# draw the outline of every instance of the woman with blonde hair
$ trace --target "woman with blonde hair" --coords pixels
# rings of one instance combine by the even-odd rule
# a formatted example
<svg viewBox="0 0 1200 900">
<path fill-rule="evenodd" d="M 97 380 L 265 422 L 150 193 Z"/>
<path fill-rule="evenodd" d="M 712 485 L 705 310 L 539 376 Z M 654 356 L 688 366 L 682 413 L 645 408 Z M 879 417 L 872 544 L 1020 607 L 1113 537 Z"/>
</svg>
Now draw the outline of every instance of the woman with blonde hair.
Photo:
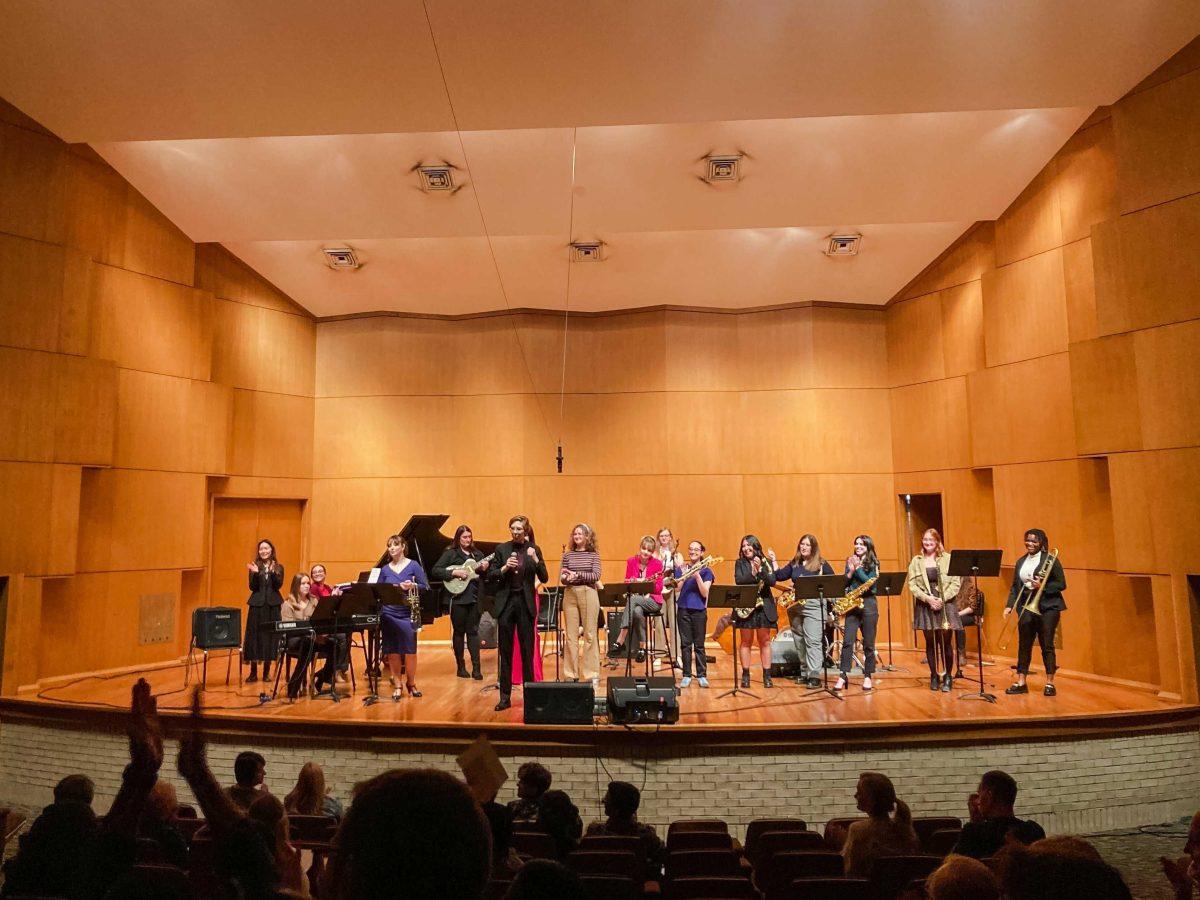
<svg viewBox="0 0 1200 900">
<path fill-rule="evenodd" d="M 640 647 L 645 635 L 644 625 L 647 614 L 655 615 L 661 612 L 663 601 L 663 589 L 664 569 L 662 560 L 655 555 L 657 540 L 653 535 L 646 535 L 641 538 L 638 552 L 627 560 L 625 582 L 654 582 L 650 595 L 635 595 L 630 598 L 621 619 L 621 627 L 617 640 L 609 649 L 609 656 L 616 657 L 635 654 L 640 663 L 644 658 L 644 650 Z"/>
<path fill-rule="evenodd" d="M 560 582 L 564 588 L 563 602 L 565 643 L 563 658 L 564 678 L 568 681 L 591 681 L 598 686 L 600 658 L 598 640 L 598 625 L 600 606 L 596 585 L 601 575 L 601 563 L 595 531 L 585 523 L 579 523 L 573 528 L 567 550 L 562 557 L 560 569 Z M 582 650 L 578 641 L 581 627 L 583 640 Z"/>
<path fill-rule="evenodd" d="M 842 851 L 846 875 L 868 876 L 875 860 L 881 857 L 903 855 L 919 852 L 919 842 L 912 825 L 912 816 L 908 805 L 897 797 L 893 783 L 885 774 L 874 772 L 865 772 L 860 775 L 855 795 L 858 810 L 867 814 L 867 818 L 851 822 Z"/>
<path fill-rule="evenodd" d="M 301 768 L 295 787 L 285 796 L 284 805 L 287 813 L 298 815 L 322 815 L 341 820 L 344 812 L 342 805 L 336 798 L 328 795 L 323 770 L 319 764 L 309 761 Z"/>
<path fill-rule="evenodd" d="M 950 557 L 937 530 L 929 527 L 921 538 L 921 552 L 913 557 L 907 570 L 907 585 L 914 601 L 914 627 L 923 632 L 930 675 L 930 690 L 948 692 L 952 690 L 955 632 L 962 631 L 963 627 L 956 604 L 951 601 L 958 595 L 961 585 L 961 577 L 949 575 Z M 939 665 L 945 670 L 939 674 Z"/>
</svg>

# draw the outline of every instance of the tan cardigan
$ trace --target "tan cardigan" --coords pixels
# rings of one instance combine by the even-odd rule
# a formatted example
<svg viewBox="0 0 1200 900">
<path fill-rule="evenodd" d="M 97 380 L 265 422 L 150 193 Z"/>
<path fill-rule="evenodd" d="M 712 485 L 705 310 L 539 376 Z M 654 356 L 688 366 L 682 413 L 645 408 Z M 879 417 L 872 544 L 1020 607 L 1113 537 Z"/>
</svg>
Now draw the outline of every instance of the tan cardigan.
<svg viewBox="0 0 1200 900">
<path fill-rule="evenodd" d="M 926 602 L 932 598 L 932 592 L 925 569 L 926 567 L 924 554 L 917 554 L 909 564 L 907 575 L 907 586 L 915 599 Z M 944 553 L 937 558 L 942 599 L 951 601 L 958 593 L 961 586 L 961 577 L 949 575 L 950 553 Z"/>
</svg>

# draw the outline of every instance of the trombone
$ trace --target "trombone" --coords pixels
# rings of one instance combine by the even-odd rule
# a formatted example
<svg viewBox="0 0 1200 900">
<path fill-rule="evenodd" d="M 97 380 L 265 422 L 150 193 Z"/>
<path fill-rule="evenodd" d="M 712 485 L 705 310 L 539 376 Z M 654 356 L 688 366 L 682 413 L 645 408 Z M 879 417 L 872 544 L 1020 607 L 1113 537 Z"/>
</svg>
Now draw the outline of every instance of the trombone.
<svg viewBox="0 0 1200 900">
<path fill-rule="evenodd" d="M 1011 640 L 1011 633 L 1007 632 L 1012 621 L 1018 621 L 1025 612 L 1041 616 L 1040 605 L 1047 580 L 1058 557 L 1058 549 L 1055 548 L 1048 554 L 1039 567 L 1033 579 L 1036 588 L 1023 584 L 1013 605 L 1013 612 L 1002 628 L 999 643 L 1000 650 L 1007 650 Z"/>
</svg>

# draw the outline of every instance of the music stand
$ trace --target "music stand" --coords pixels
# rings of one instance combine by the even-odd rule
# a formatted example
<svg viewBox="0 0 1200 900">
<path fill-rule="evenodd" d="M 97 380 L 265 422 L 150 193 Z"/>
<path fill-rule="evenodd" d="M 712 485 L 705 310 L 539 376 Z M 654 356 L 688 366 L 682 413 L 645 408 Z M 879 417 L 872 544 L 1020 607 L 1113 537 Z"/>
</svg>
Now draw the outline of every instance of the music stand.
<svg viewBox="0 0 1200 900">
<path fill-rule="evenodd" d="M 621 582 L 606 585 L 598 592 L 601 607 L 609 606 L 614 608 L 624 606 L 629 630 L 633 630 L 634 624 L 631 612 L 631 602 L 633 595 L 652 596 L 656 580 Z M 631 641 L 627 630 L 625 653 L 626 660 L 625 677 L 632 677 L 632 664 L 633 654 Z M 647 676 L 649 676 L 649 666 L 647 665 Z"/>
<path fill-rule="evenodd" d="M 374 628 L 368 630 L 368 642 L 364 650 L 367 657 L 368 694 L 364 699 L 364 706 L 372 705 L 379 700 L 378 687 L 381 676 L 381 655 L 382 605 L 392 605 L 403 606 L 408 605 L 406 594 L 397 584 L 359 582 L 350 585 L 341 595 L 340 615 L 346 617 L 353 615 L 374 615 L 381 619 Z"/>
<path fill-rule="evenodd" d="M 977 578 L 981 575 L 988 577 L 999 576 L 1003 551 L 999 549 L 987 550 L 952 550 L 949 571 L 950 576 L 970 577 L 977 595 L 978 591 Z M 979 674 L 979 691 L 961 694 L 958 699 L 974 699 L 992 703 L 996 702 L 996 696 L 986 692 L 983 675 L 981 616 L 975 615 L 975 624 L 977 639 L 977 658 Z"/>
<path fill-rule="evenodd" d="M 896 572 L 880 572 L 874 586 L 877 596 L 881 593 L 887 598 L 887 613 L 886 617 L 888 645 L 889 649 L 888 662 L 884 664 L 877 658 L 880 663 L 879 668 L 887 672 L 908 671 L 893 665 L 893 645 L 892 636 L 891 599 L 902 594 L 907 576 L 906 572 Z"/>
<path fill-rule="evenodd" d="M 820 603 L 820 619 L 822 642 L 822 686 L 812 690 L 826 694 L 840 701 L 845 699 L 829 686 L 829 679 L 828 667 L 824 661 L 830 657 L 830 649 L 826 619 L 828 615 L 828 601 L 844 595 L 846 580 L 845 575 L 835 575 L 805 576 L 794 580 L 797 600 L 819 599 Z"/>
<path fill-rule="evenodd" d="M 743 694 L 758 700 L 758 696 L 747 689 L 739 688 L 738 657 L 738 620 L 736 614 L 732 614 L 732 610 L 756 607 L 760 584 L 739 585 L 719 585 L 714 583 L 709 587 L 708 608 L 727 609 L 731 610 L 731 623 L 733 630 L 733 664 L 732 668 L 733 686 L 732 690 L 719 694 L 716 699 Z"/>
<path fill-rule="evenodd" d="M 330 635 L 333 639 L 328 651 L 333 655 L 335 664 L 337 653 L 337 639 L 341 622 L 349 619 L 341 610 L 346 604 L 347 593 L 320 597 L 308 623 L 314 627 L 312 643 L 309 649 L 309 665 L 314 665 L 316 654 L 316 637 L 315 630 L 319 623 L 332 622 Z M 340 702 L 336 687 L 336 673 L 330 682 L 329 693 L 333 702 Z M 336 672 L 336 665 L 332 666 Z M 347 649 L 349 655 L 349 645 Z"/>
</svg>

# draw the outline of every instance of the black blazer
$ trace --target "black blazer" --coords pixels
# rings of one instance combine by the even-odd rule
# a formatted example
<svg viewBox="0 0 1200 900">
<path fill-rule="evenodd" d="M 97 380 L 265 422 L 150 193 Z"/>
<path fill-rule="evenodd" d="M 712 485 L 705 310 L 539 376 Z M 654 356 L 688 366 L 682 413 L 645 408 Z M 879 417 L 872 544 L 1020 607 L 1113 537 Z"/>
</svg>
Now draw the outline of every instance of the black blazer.
<svg viewBox="0 0 1200 900">
<path fill-rule="evenodd" d="M 261 568 L 249 573 L 249 587 L 251 594 L 247 602 L 250 607 L 273 606 L 277 607 L 282 605 L 282 598 L 280 590 L 284 581 L 284 571 L 283 566 L 277 563 L 274 571 L 264 578 Z"/>
<path fill-rule="evenodd" d="M 489 582 L 495 586 L 494 618 L 499 619 L 510 601 L 523 598 L 531 617 L 536 614 L 536 594 L 535 579 L 548 582 L 548 574 L 543 553 L 536 544 L 527 542 L 519 552 L 524 553 L 528 547 L 533 547 L 537 553 L 538 560 L 536 566 L 530 564 L 526 557 L 521 583 L 514 586 L 513 580 L 516 576 L 515 572 L 501 571 L 510 554 L 514 552 L 514 542 L 508 541 L 500 544 L 496 547 L 488 573 Z"/>
<path fill-rule="evenodd" d="M 1064 571 L 1060 560 L 1056 559 L 1046 580 L 1044 590 L 1039 605 L 1039 609 L 1050 610 L 1063 610 L 1067 608 L 1062 593 L 1067 587 Z M 1020 578 L 1020 569 L 1023 563 L 1029 558 L 1029 554 L 1024 554 L 1017 561 L 1014 568 L 1014 576 L 1006 606 L 1008 608 L 1014 607 L 1022 585 Z"/>
<path fill-rule="evenodd" d="M 430 572 L 430 580 L 444 583 L 452 579 L 451 570 L 458 567 L 468 559 L 482 560 L 485 555 L 473 547 L 469 555 L 456 545 L 452 545 L 440 556 Z M 443 608 L 449 608 L 452 603 L 460 606 L 477 603 L 480 581 L 480 577 L 471 580 L 461 594 L 453 595 L 443 587 L 442 594 Z"/>
<path fill-rule="evenodd" d="M 748 585 L 756 583 L 760 585 L 758 595 L 762 600 L 766 616 L 771 625 L 778 625 L 778 612 L 776 602 L 770 586 L 773 582 L 769 578 L 765 565 L 761 567 L 757 576 L 752 573 L 751 561 L 739 555 L 735 563 L 735 583 L 741 585 Z"/>
</svg>

